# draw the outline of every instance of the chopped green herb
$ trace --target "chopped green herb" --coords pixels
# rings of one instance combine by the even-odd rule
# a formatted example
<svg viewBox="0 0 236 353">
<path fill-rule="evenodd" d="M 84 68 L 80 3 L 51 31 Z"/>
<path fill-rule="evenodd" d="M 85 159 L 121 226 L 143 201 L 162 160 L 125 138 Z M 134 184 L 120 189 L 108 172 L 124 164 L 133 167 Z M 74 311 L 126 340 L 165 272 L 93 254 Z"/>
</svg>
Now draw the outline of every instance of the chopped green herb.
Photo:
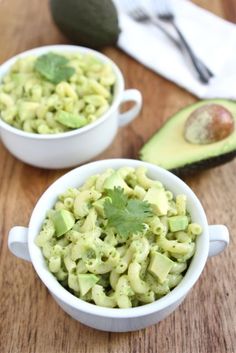
<svg viewBox="0 0 236 353">
<path fill-rule="evenodd" d="M 147 218 L 153 215 L 150 204 L 145 201 L 138 200 L 134 199 L 130 199 L 124 194 L 123 189 L 119 188 L 115 188 L 107 191 L 108 198 L 105 200 L 104 205 L 105 216 L 107 217 L 108 221 L 108 225 L 114 227 L 119 234 L 123 236 L 127 236 L 131 234 L 135 234 L 144 230 L 144 223 Z"/>
<path fill-rule="evenodd" d="M 45 78 L 49 81 L 55 84 L 58 84 L 59 82 L 68 80 L 75 72 L 75 70 L 73 67 L 67 66 L 68 61 L 69 61 L 66 57 L 53 53 L 47 53 L 49 54 L 45 54 L 38 57 L 35 63 L 35 70 L 39 73 Z"/>
</svg>

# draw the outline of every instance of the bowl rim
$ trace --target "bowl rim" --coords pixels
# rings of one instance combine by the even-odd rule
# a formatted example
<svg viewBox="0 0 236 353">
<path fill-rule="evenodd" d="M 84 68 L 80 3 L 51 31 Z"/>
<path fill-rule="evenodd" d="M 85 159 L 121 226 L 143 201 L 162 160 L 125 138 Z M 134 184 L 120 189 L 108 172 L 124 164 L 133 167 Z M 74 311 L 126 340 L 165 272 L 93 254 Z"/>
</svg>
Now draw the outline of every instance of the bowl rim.
<svg viewBox="0 0 236 353">
<path fill-rule="evenodd" d="M 190 187 L 174 174 L 162 168 L 146 162 L 130 159 L 122 159 L 109 159 L 92 162 L 76 168 L 65 174 L 52 183 L 42 195 L 38 201 L 32 213 L 29 224 L 28 241 L 28 247 L 32 263 L 38 275 L 44 284 L 55 297 L 60 301 L 76 310 L 92 315 L 100 317 L 113 318 L 115 319 L 140 317 L 159 312 L 184 298 L 185 296 L 197 281 L 205 265 L 208 256 L 209 246 L 209 241 L 208 224 L 205 212 L 199 200 Z M 188 281 L 184 281 L 186 274 L 181 282 L 166 295 L 152 303 L 126 309 L 116 308 L 107 308 L 98 306 L 84 301 L 78 298 L 65 289 L 50 272 L 38 263 L 35 253 L 42 257 L 41 251 L 34 242 L 36 234 L 31 234 L 35 218 L 37 218 L 37 213 L 44 200 L 46 200 L 51 191 L 59 184 L 77 174 L 79 180 L 79 172 L 103 167 L 104 171 L 108 167 L 116 169 L 125 166 L 137 167 L 141 165 L 145 167 L 152 172 L 161 175 L 177 184 L 185 190 L 188 198 L 190 197 L 194 204 L 201 219 L 203 231 L 200 237 L 199 244 L 201 241 L 201 252 L 198 251 L 197 265 L 194 270 L 188 268 L 187 273 L 193 271 L 188 277 Z M 191 260 L 191 264 L 195 257 Z M 38 254 L 40 250 L 41 255 Z"/>
<path fill-rule="evenodd" d="M 33 54 L 40 55 L 51 51 L 67 53 L 72 52 L 91 53 L 105 63 L 109 63 L 112 67 L 113 71 L 116 76 L 116 93 L 112 103 L 107 111 L 100 117 L 95 121 L 78 129 L 75 129 L 70 131 L 52 134 L 39 134 L 25 131 L 14 127 L 7 123 L 2 119 L 0 117 L 0 127 L 16 135 L 22 136 L 26 138 L 32 139 L 43 140 L 53 140 L 61 138 L 68 138 L 75 135 L 79 135 L 85 133 L 90 130 L 101 124 L 112 115 L 118 107 L 121 102 L 121 97 L 124 90 L 124 77 L 116 63 L 106 55 L 97 51 L 93 49 L 81 46 L 66 44 L 57 44 L 53 45 L 49 45 L 38 47 L 28 50 L 22 52 L 10 58 L 0 65 L 0 82 L 6 73 L 11 67 L 17 59 Z"/>
</svg>

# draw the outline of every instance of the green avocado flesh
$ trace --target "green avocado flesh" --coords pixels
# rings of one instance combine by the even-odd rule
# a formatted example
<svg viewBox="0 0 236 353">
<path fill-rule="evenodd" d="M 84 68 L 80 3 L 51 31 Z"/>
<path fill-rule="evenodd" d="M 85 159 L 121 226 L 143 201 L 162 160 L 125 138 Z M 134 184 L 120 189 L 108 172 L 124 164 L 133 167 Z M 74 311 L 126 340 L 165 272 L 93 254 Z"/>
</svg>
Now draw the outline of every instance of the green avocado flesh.
<svg viewBox="0 0 236 353">
<path fill-rule="evenodd" d="M 80 290 L 82 296 L 86 294 L 99 280 L 99 279 L 100 278 L 93 274 L 78 274 L 78 279 Z"/>
<path fill-rule="evenodd" d="M 171 232 L 175 232 L 179 231 L 184 230 L 187 228 L 188 224 L 188 220 L 187 216 L 173 216 L 168 219 L 169 227 Z"/>
<path fill-rule="evenodd" d="M 63 125 L 70 128 L 79 128 L 87 124 L 88 122 L 85 117 L 81 116 L 77 114 L 70 113 L 65 111 L 60 111 L 56 114 L 55 119 L 55 120 L 59 122 Z"/>
<path fill-rule="evenodd" d="M 236 155 L 236 129 L 227 137 L 220 141 L 203 145 L 192 144 L 186 141 L 184 137 L 184 126 L 186 121 L 192 112 L 201 106 L 212 103 L 221 105 L 230 111 L 236 123 L 236 102 L 222 99 L 216 99 L 212 100 L 205 100 L 189 106 L 181 110 L 168 119 L 168 120 L 163 126 L 142 148 L 140 152 L 140 156 L 141 160 L 152 163 L 169 170 L 177 174 L 185 174 L 216 166 L 227 162 L 233 159 Z"/>
<path fill-rule="evenodd" d="M 167 215 L 168 209 L 168 201 L 165 190 L 161 189 L 158 189 L 154 187 L 151 187 L 146 193 L 145 198 L 144 196 L 144 201 L 146 201 L 151 204 L 152 207 L 155 214 L 159 215 L 157 216 L 162 216 Z"/>
<path fill-rule="evenodd" d="M 164 255 L 160 253 L 156 252 L 152 252 L 151 256 L 151 260 L 148 269 L 148 271 L 159 279 L 162 284 L 165 280 L 169 272 L 173 266 L 174 264 L 174 262 Z"/>
<path fill-rule="evenodd" d="M 55 211 L 55 212 L 52 217 L 56 233 L 56 237 L 57 235 L 58 237 L 64 234 L 68 231 L 74 226 L 75 222 L 75 221 L 74 217 L 72 213 L 66 210 L 62 209 L 62 210 Z"/>
</svg>

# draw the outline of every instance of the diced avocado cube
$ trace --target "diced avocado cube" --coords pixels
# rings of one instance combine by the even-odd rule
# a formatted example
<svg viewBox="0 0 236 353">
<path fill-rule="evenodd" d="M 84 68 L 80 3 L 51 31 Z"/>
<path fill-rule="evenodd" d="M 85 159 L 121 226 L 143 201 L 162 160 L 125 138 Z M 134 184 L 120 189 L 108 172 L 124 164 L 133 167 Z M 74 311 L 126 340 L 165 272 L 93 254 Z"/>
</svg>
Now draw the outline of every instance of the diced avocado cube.
<svg viewBox="0 0 236 353">
<path fill-rule="evenodd" d="M 58 112 L 55 117 L 55 120 L 62 124 L 63 125 L 69 128 L 79 128 L 87 124 L 88 122 L 86 118 L 84 116 L 64 111 L 58 111 Z"/>
<path fill-rule="evenodd" d="M 58 237 L 64 234 L 68 231 L 73 227 L 75 223 L 75 219 L 72 213 L 66 210 L 62 209 L 62 210 L 55 211 L 52 216 L 52 220 L 55 228 L 56 236 L 58 236 Z"/>
<path fill-rule="evenodd" d="M 114 189 L 115 187 L 119 187 L 125 190 L 124 191 L 124 192 L 128 192 L 130 189 L 129 187 L 119 174 L 116 172 L 115 172 L 105 180 L 103 187 L 106 189 Z"/>
<path fill-rule="evenodd" d="M 159 279 L 162 284 L 166 279 L 169 272 L 174 264 L 174 262 L 164 255 L 158 252 L 154 251 L 151 254 L 151 258 L 150 263 L 148 269 L 148 271 Z"/>
<path fill-rule="evenodd" d="M 78 274 L 78 280 L 79 284 L 80 292 L 82 296 L 86 294 L 99 280 L 99 279 L 100 278 L 93 274 Z"/>
<path fill-rule="evenodd" d="M 169 217 L 168 220 L 169 228 L 171 232 L 175 232 L 179 231 L 184 230 L 187 228 L 188 224 L 188 220 L 187 216 L 172 216 L 174 217 Z"/>
<path fill-rule="evenodd" d="M 169 206 L 168 203 L 168 199 L 167 197 L 164 189 L 160 189 L 155 187 L 151 187 L 147 192 L 144 198 L 144 201 L 146 201 L 151 204 L 152 207 L 154 212 L 159 216 L 162 216 L 167 215 L 168 210 Z"/>
<path fill-rule="evenodd" d="M 103 217 L 103 218 L 105 217 L 104 208 L 104 203 L 106 199 L 109 199 L 109 197 L 106 197 L 102 198 L 94 202 L 93 205 L 95 209 L 99 216 Z"/>
</svg>

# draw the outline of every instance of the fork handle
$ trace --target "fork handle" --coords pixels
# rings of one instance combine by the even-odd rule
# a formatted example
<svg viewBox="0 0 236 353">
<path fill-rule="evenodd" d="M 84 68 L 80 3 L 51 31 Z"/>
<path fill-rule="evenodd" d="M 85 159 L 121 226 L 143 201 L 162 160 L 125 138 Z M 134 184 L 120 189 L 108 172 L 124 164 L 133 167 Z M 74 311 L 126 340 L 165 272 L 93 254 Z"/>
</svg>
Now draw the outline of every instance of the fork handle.
<svg viewBox="0 0 236 353">
<path fill-rule="evenodd" d="M 182 33 L 174 21 L 171 21 L 172 24 L 178 34 L 179 37 L 182 45 L 185 49 L 189 56 L 191 60 L 193 65 L 197 72 L 201 81 L 204 83 L 208 83 L 210 78 L 214 76 L 212 72 L 206 66 L 195 54 L 189 45 L 187 41 Z"/>
</svg>

